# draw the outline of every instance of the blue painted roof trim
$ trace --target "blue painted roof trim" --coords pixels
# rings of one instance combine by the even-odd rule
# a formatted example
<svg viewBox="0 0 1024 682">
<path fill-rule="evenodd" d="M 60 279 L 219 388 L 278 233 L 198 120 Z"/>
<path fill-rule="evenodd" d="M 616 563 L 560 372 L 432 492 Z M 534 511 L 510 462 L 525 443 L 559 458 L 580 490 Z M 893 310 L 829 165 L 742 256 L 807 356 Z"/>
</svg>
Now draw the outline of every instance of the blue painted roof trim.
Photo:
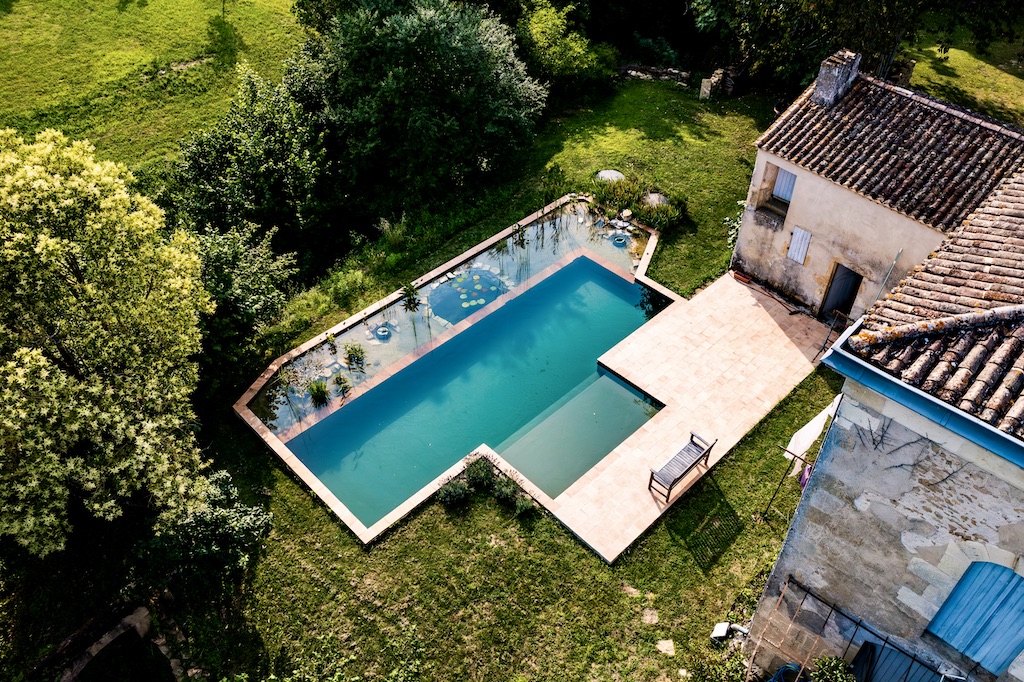
<svg viewBox="0 0 1024 682">
<path fill-rule="evenodd" d="M 1024 442 L 918 389 L 903 382 L 871 365 L 845 349 L 846 340 L 859 330 L 863 322 L 862 318 L 838 339 L 821 359 L 822 364 L 892 400 L 928 418 L 937 424 L 973 442 L 1024 469 Z"/>
</svg>

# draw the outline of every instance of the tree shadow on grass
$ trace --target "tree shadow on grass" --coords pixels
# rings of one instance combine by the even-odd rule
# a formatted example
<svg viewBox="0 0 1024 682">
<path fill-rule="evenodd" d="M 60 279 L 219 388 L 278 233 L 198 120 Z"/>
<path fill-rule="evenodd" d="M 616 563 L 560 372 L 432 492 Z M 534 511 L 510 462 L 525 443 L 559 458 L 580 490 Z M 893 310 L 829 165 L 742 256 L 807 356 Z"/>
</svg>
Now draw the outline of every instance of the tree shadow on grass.
<svg viewBox="0 0 1024 682">
<path fill-rule="evenodd" d="M 933 46 L 919 49 L 916 56 L 922 61 L 926 60 L 937 75 L 948 78 L 956 78 L 960 75 L 958 71 L 950 65 L 948 57 L 939 53 L 938 48 Z"/>
<path fill-rule="evenodd" d="M 702 571 L 708 573 L 729 549 L 744 529 L 744 524 L 713 477 L 706 477 L 697 487 L 686 494 L 685 499 L 676 503 L 685 505 L 685 512 L 677 514 L 666 520 L 666 527 L 671 537 L 686 548 Z"/>
<path fill-rule="evenodd" d="M 15 0 L 0 0 L 0 15 L 12 13 Z"/>
<path fill-rule="evenodd" d="M 206 50 L 213 56 L 213 66 L 216 71 L 224 71 L 232 69 L 238 61 L 238 54 L 247 47 L 238 29 L 222 16 L 214 15 L 208 20 L 208 37 L 209 43 Z"/>
<path fill-rule="evenodd" d="M 941 83 L 929 80 L 928 89 L 929 93 L 935 96 L 988 117 L 1020 127 L 1024 126 L 1024 119 L 1019 111 L 988 100 L 980 99 L 965 89 L 952 83 Z"/>
<path fill-rule="evenodd" d="M 140 8 L 145 8 L 148 4 L 148 0 L 118 0 L 117 5 L 117 10 L 120 12 L 124 12 L 133 6 L 136 6 Z M 0 0 L 0 4 L 13 1 L 14 0 Z"/>
<path fill-rule="evenodd" d="M 149 520 L 145 514 L 128 513 L 114 521 L 98 520 L 83 510 L 78 502 L 71 502 L 72 529 L 64 549 L 41 558 L 30 555 L 7 539 L 0 543 L 0 601 L 3 605 L 0 625 L 8 633 L 0 666 L 0 679 L 53 679 L 82 647 L 91 643 L 134 607 L 134 603 L 128 597 L 135 543 L 148 532 Z M 60 644 L 67 638 L 66 647 Z"/>
<path fill-rule="evenodd" d="M 737 98 L 713 101 L 700 101 L 694 88 L 668 91 L 668 85 L 645 82 L 628 82 L 619 86 L 614 93 L 588 110 L 563 117 L 554 111 L 547 125 L 553 130 L 561 129 L 560 142 L 546 140 L 543 134 L 537 146 L 546 148 L 544 162 L 559 154 L 570 141 L 573 146 L 590 147 L 600 139 L 604 146 L 620 144 L 616 140 L 617 134 L 634 134 L 647 141 L 666 141 L 675 140 L 684 145 L 704 143 L 722 138 L 727 134 L 716 123 L 716 117 L 745 117 L 753 120 L 758 130 L 764 130 L 775 118 L 770 102 L 762 95 L 747 95 Z"/>
</svg>

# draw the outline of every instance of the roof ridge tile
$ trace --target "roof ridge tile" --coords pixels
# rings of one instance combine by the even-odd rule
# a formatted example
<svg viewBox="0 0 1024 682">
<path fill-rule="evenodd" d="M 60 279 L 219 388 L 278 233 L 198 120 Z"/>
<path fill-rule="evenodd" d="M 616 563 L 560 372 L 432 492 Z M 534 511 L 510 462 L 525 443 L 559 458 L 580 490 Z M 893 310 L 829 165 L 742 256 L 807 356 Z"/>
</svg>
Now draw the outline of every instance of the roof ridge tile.
<svg viewBox="0 0 1024 682">
<path fill-rule="evenodd" d="M 920 320 L 912 323 L 887 327 L 877 331 L 865 330 L 849 338 L 848 343 L 853 350 L 862 350 L 894 340 L 907 340 L 934 333 L 946 333 L 996 324 L 1001 322 L 1024 321 L 1024 304 L 991 308 L 986 310 Z"/>
</svg>

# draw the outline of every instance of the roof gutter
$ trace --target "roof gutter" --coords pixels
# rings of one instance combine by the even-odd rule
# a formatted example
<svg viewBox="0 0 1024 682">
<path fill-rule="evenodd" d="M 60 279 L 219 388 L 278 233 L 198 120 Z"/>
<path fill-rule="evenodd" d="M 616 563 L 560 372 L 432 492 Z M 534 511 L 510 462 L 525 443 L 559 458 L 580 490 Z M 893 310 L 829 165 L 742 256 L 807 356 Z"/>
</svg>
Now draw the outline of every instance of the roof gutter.
<svg viewBox="0 0 1024 682">
<path fill-rule="evenodd" d="M 821 363 L 876 392 L 924 416 L 939 425 L 1024 469 L 1024 442 L 963 411 L 893 377 L 846 350 L 845 346 L 848 338 L 859 331 L 864 321 L 863 316 L 839 337 L 821 359 Z"/>
</svg>

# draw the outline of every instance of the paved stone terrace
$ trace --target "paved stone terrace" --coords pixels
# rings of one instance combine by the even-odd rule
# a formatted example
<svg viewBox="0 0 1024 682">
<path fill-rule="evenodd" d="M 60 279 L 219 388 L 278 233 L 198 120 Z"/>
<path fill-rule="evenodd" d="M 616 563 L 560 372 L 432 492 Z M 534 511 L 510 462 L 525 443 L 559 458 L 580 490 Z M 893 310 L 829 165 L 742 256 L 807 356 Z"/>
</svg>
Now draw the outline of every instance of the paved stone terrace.
<svg viewBox="0 0 1024 682">
<path fill-rule="evenodd" d="M 708 463 L 711 468 L 813 369 L 813 360 L 827 332 L 825 326 L 803 314 L 790 315 L 790 309 L 756 287 L 745 285 L 726 274 L 689 300 L 679 300 L 598 359 L 600 363 L 665 404 L 665 408 L 557 498 L 543 501 L 552 513 L 607 562 L 614 561 L 709 469 L 700 464 L 676 487 L 668 506 L 653 496 L 646 488 L 651 468 L 659 468 L 687 442 L 691 430 L 709 440 L 718 439 Z"/>
</svg>

